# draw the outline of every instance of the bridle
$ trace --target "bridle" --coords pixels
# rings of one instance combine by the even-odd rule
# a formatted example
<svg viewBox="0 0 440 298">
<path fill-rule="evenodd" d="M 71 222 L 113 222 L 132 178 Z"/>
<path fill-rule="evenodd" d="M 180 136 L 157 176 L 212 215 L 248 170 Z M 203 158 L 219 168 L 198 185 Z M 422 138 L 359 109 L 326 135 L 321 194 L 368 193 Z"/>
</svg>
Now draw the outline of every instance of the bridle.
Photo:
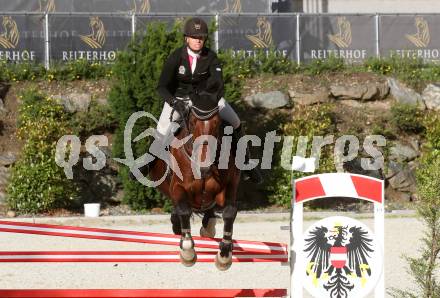
<svg viewBox="0 0 440 298">
<path fill-rule="evenodd" d="M 191 132 L 190 122 L 189 124 L 190 118 L 188 113 L 190 113 L 199 120 L 206 121 L 211 118 L 219 112 L 219 107 L 217 106 L 210 110 L 205 110 L 198 108 L 194 105 L 189 106 L 187 102 L 191 101 L 189 97 L 184 97 L 186 98 L 178 99 L 185 102 L 187 107 L 186 112 L 180 115 L 182 121 L 184 125 L 184 128 L 188 134 Z M 193 163 L 198 164 L 192 157 L 189 152 L 192 152 L 194 141 L 193 136 L 190 140 L 190 145 L 189 149 L 186 141 L 183 145 L 184 150 L 183 151 L 187 158 L 193 162 Z M 173 106 L 170 118 L 170 123 L 173 119 L 173 116 L 176 111 Z"/>
</svg>

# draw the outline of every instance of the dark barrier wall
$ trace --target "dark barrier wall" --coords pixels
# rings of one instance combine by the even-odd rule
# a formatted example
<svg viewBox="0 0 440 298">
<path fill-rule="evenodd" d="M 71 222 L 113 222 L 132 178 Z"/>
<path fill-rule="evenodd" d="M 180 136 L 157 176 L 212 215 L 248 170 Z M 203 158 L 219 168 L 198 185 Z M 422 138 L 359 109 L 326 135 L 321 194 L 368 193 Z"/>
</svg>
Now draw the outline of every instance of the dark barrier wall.
<svg viewBox="0 0 440 298">
<path fill-rule="evenodd" d="M 380 43 L 381 55 L 385 57 L 394 54 L 402 57 L 417 58 L 422 58 L 429 61 L 436 61 L 440 60 L 440 37 L 437 30 L 440 26 L 440 20 L 439 16 L 430 15 L 400 16 L 384 15 L 380 17 Z"/>
<path fill-rule="evenodd" d="M 21 0 L 17 1 L 5 0 L 0 0 L 0 11 L 3 12 L 41 12 L 40 5 L 40 1 L 38 0 L 27 0 L 29 1 Z"/>
<path fill-rule="evenodd" d="M 65 61 L 82 59 L 86 59 L 90 61 L 100 61 L 111 62 L 115 60 L 117 51 L 124 49 L 130 40 L 132 35 L 131 18 L 127 16 L 93 15 L 89 16 L 77 15 L 50 15 L 49 19 L 50 43 L 50 56 L 51 60 Z"/>
<path fill-rule="evenodd" d="M 14 62 L 44 62 L 45 55 L 44 20 L 44 15 L 34 15 L 0 15 L 1 26 L 0 41 L 0 60 L 6 60 Z"/>
<path fill-rule="evenodd" d="M 359 62 L 369 57 L 376 55 L 376 43 L 375 22 L 374 15 L 305 15 L 300 17 L 300 25 L 301 31 L 300 35 L 301 41 L 301 60 L 306 61 L 316 59 L 326 59 L 331 55 L 342 58 L 350 62 Z"/>
<path fill-rule="evenodd" d="M 395 54 L 403 57 L 420 58 L 431 61 L 440 61 L 440 36 L 434 32 L 440 25 L 439 15 L 326 15 L 268 14 L 219 14 L 218 19 L 218 30 L 213 48 L 221 50 L 232 49 L 234 53 L 247 56 L 256 54 L 257 50 L 275 49 L 279 54 L 301 62 L 306 62 L 316 59 L 324 59 L 333 55 L 344 59 L 348 62 L 361 62 L 370 57 L 385 57 Z M 0 22 L 0 60 L 15 62 L 24 62 L 28 61 L 45 62 L 48 55 L 50 62 L 83 59 L 110 62 L 116 58 L 116 52 L 125 48 L 129 42 L 133 32 L 145 32 L 146 24 L 152 21 L 162 21 L 172 26 L 176 21 L 183 22 L 188 15 L 153 15 L 139 14 L 133 15 L 125 13 L 115 14 L 83 14 L 49 13 L 47 25 L 48 44 L 46 41 L 46 16 L 40 13 L 21 14 L 17 13 L 2 13 Z M 209 23 L 215 19 L 215 15 L 206 14 L 201 16 Z M 46 44 L 49 49 L 47 56 Z M 297 46 L 299 44 L 299 56 Z"/>
<path fill-rule="evenodd" d="M 271 12 L 272 0 L 173 0 L 0 0 L 0 11 L 7 12 L 15 12 L 19 11 L 34 12 L 89 12 L 93 13 L 104 12 L 124 12 L 135 11 L 139 13 L 219 13 L 225 12 L 230 13 L 239 13 L 243 12 L 250 13 L 266 13 Z"/>
<path fill-rule="evenodd" d="M 244 15 L 240 16 L 234 15 L 222 15 L 219 19 L 219 49 L 233 49 L 234 53 L 247 56 L 256 54 L 257 50 L 262 50 L 266 51 L 272 48 L 276 49 L 279 54 L 295 60 L 296 54 L 296 18 L 294 15 L 280 16 L 272 16 L 268 15 L 252 16 Z"/>
<path fill-rule="evenodd" d="M 145 7 L 145 2 L 149 2 L 150 10 L 149 12 L 188 13 L 239 13 L 243 12 L 250 13 L 265 13 L 270 12 L 269 0 L 216 0 L 212 1 L 204 0 L 151 0 L 149 1 L 140 1 Z M 137 5 L 137 11 L 139 11 L 139 5 Z"/>
<path fill-rule="evenodd" d="M 166 16 L 162 15 L 163 16 L 145 15 L 138 15 L 137 14 L 135 24 L 136 22 L 136 31 L 137 33 L 141 33 L 145 32 L 146 29 L 148 24 L 152 22 L 162 22 L 167 24 L 169 29 L 173 28 L 173 27 L 176 23 L 176 22 L 181 24 L 179 25 L 183 25 L 183 24 L 188 17 L 189 16 L 169 16 L 171 15 Z M 202 15 L 201 18 L 206 21 L 208 25 L 212 23 L 214 21 L 215 17 L 211 15 Z"/>
</svg>

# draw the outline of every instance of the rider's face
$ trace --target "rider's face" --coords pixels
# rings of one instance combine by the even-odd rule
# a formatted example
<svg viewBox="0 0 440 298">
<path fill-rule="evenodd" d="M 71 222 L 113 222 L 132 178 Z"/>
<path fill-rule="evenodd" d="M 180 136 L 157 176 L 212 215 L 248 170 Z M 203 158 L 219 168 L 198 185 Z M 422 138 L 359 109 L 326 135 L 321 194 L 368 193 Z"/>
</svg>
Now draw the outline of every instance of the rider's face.
<svg viewBox="0 0 440 298">
<path fill-rule="evenodd" d="M 187 36 L 186 39 L 188 45 L 191 50 L 196 52 L 200 51 L 203 47 L 204 43 L 204 38 L 200 37 L 191 37 Z"/>
</svg>

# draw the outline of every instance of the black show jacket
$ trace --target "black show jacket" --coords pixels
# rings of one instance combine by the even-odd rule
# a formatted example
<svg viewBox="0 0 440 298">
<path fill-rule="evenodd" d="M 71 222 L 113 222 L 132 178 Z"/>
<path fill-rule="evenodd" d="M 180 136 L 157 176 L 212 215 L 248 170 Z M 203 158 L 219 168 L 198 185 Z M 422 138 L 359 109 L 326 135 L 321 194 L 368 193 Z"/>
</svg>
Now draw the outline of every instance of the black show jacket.
<svg viewBox="0 0 440 298">
<path fill-rule="evenodd" d="M 218 101 L 224 96 L 224 87 L 222 75 L 222 67 L 216 53 L 209 49 L 204 47 L 201 51 L 200 56 L 197 61 L 195 70 L 192 75 L 187 50 L 187 46 L 184 46 L 174 51 L 168 58 L 164 64 L 157 88 L 159 94 L 166 102 L 171 103 L 175 97 L 190 97 L 197 96 L 202 93 L 208 93 Z"/>
</svg>

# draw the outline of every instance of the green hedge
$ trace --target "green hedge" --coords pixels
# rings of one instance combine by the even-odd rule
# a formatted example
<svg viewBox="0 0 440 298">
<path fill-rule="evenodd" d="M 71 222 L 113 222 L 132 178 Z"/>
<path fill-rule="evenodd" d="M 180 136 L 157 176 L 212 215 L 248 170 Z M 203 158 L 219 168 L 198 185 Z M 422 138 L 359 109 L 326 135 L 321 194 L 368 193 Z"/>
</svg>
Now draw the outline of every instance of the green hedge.
<svg viewBox="0 0 440 298">
<path fill-rule="evenodd" d="M 52 99 L 44 96 L 33 90 L 24 92 L 22 96 L 22 103 L 19 109 L 19 125 L 17 134 L 20 139 L 25 141 L 24 147 L 19 160 L 13 165 L 10 181 L 7 190 L 8 195 L 7 200 L 9 207 L 22 213 L 37 213 L 47 211 L 59 207 L 64 207 L 77 197 L 77 190 L 72 181 L 67 179 L 62 168 L 55 163 L 56 144 L 59 138 L 68 133 L 67 116 L 60 104 Z"/>
<path fill-rule="evenodd" d="M 0 80 L 6 82 L 31 81 L 39 81 L 44 80 L 49 82 L 54 81 L 65 81 L 84 80 L 82 79 L 90 80 L 104 78 L 111 78 L 113 73 L 112 70 L 112 65 L 108 64 L 92 62 L 85 60 L 76 60 L 68 62 L 53 64 L 48 71 L 43 64 L 27 63 L 23 63 L 17 64 L 4 61 L 0 61 Z"/>
<path fill-rule="evenodd" d="M 114 65 L 99 64 L 81 60 L 53 66 L 49 71 L 41 65 L 0 63 L 0 79 L 4 81 L 69 80 L 108 78 L 112 80 L 112 89 L 109 96 L 110 110 L 102 107 L 92 107 L 88 113 L 80 114 L 70 119 L 68 126 L 75 128 L 75 132 L 83 136 L 117 125 L 113 147 L 113 157 L 124 158 L 123 145 L 123 130 L 130 115 L 137 111 L 147 111 L 158 117 L 163 104 L 156 91 L 157 83 L 164 61 L 173 50 L 182 45 L 181 23 L 177 23 L 170 31 L 165 24 L 152 23 L 148 27 L 145 35 L 135 37 L 126 50 L 120 53 Z M 265 73 L 270 74 L 285 74 L 302 73 L 313 76 L 338 72 L 369 72 L 397 77 L 412 86 L 419 89 L 428 82 L 439 80 L 440 66 L 433 64 L 427 64 L 415 59 L 379 59 L 373 58 L 360 65 L 347 65 L 340 59 L 317 60 L 305 65 L 299 65 L 285 57 L 278 56 L 275 51 L 259 51 L 255 57 L 234 56 L 232 51 L 219 52 L 219 57 L 223 63 L 223 71 L 226 88 L 225 98 L 237 109 L 244 108 L 242 101 L 242 90 L 246 79 Z M 300 112 L 294 119 L 283 124 L 279 129 L 283 135 L 320 135 L 333 132 L 332 106 L 320 105 Z M 144 210 L 156 207 L 169 208 L 169 202 L 156 190 L 129 180 L 127 167 L 121 167 L 120 175 L 125 193 L 123 201 L 136 210 Z M 421 127 L 419 121 L 420 115 L 405 107 L 395 107 L 393 111 L 394 124 L 404 131 L 410 133 L 426 131 L 426 136 L 431 139 L 432 146 L 440 148 L 438 121 L 427 119 Z M 279 165 L 280 152 L 276 151 L 278 161 L 265 188 L 270 195 L 270 202 L 287 206 L 290 196 L 290 172 L 282 169 Z M 31 189 L 36 186 L 27 185 L 26 167 L 19 161 L 13 174 L 14 188 L 9 189 L 12 194 L 11 205 L 18 208 L 18 182 L 22 181 L 23 189 Z M 24 208 L 32 211 L 49 209 L 58 204 L 62 196 L 47 195 L 43 203 Z M 151 140 L 146 139 L 132 144 L 136 158 L 146 152 Z M 157 125 L 144 118 L 135 125 L 133 138 L 149 127 Z M 333 170 L 332 154 L 323 153 L 320 171 L 328 171 Z M 54 136 L 68 129 L 64 125 L 60 125 L 56 134 L 43 136 L 52 145 Z M 31 160 L 37 147 L 26 149 L 24 156 Z M 47 169 L 53 170 L 55 174 L 59 169 L 53 166 L 49 159 L 44 159 Z M 55 185 L 63 185 L 64 181 L 50 180 Z M 30 175 L 36 175 L 42 171 L 29 171 Z M 65 198 L 76 193 L 69 190 Z M 37 176 L 30 180 L 40 181 Z M 36 104 L 38 100 L 33 99 L 32 104 Z M 53 153 L 48 149 L 47 156 Z M 43 174 L 42 180 L 49 175 Z M 49 121 L 55 120 L 49 117 Z"/>
<path fill-rule="evenodd" d="M 335 120 L 332 104 L 323 104 L 309 107 L 301 107 L 295 111 L 290 122 L 283 124 L 281 132 L 283 136 L 294 136 L 292 155 L 296 155 L 298 140 L 298 136 L 303 136 L 308 137 L 307 156 L 311 154 L 313 136 L 323 136 L 330 135 L 335 133 Z M 306 173 L 289 171 L 281 167 L 281 142 L 277 147 L 275 154 L 275 164 L 266 183 L 266 190 L 268 191 L 269 201 L 274 204 L 288 208 L 291 203 L 292 193 L 291 182 L 294 177 L 295 179 L 309 175 Z M 327 145 L 322 148 L 317 173 L 334 172 L 335 170 L 333 156 L 333 145 Z"/>
<path fill-rule="evenodd" d="M 125 158 L 123 146 L 123 134 L 126 122 L 133 113 L 139 111 L 147 111 L 158 118 L 163 105 L 163 100 L 158 96 L 156 89 L 163 63 L 172 51 L 182 45 L 183 37 L 178 23 L 173 30 L 168 31 L 165 24 L 160 23 L 148 25 L 145 36 L 136 36 L 125 52 L 121 52 L 113 69 L 114 81 L 113 87 L 110 93 L 109 102 L 114 116 L 118 123 L 113 146 L 113 156 L 119 158 Z M 123 202 L 129 205 L 136 210 L 144 210 L 156 207 L 168 207 L 170 202 L 156 189 L 147 187 L 136 181 L 131 181 L 128 176 L 128 168 L 124 166 L 119 173 L 124 187 L 124 195 Z M 144 117 L 137 121 L 133 131 L 132 139 L 149 127 L 157 127 L 155 122 Z M 147 138 L 132 144 L 135 159 L 148 151 L 151 140 Z"/>
</svg>

